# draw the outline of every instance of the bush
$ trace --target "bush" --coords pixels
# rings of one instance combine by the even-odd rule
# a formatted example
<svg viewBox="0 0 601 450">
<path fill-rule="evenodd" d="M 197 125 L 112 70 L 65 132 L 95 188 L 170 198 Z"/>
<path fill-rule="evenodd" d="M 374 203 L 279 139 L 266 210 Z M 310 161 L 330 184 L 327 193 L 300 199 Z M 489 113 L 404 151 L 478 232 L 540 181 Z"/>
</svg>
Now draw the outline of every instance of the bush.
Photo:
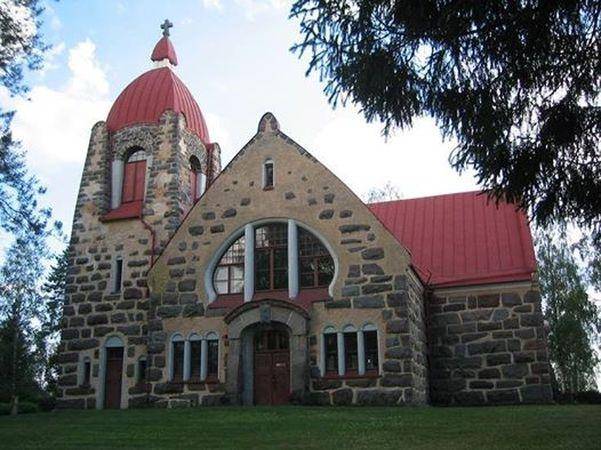
<svg viewBox="0 0 601 450">
<path fill-rule="evenodd" d="M 593 390 L 586 391 L 575 393 L 575 398 L 576 402 L 584 404 L 601 404 L 601 393 L 597 391 Z"/>
<path fill-rule="evenodd" d="M 10 404 L 8 403 L 0 403 L 0 415 L 9 415 L 10 413 Z"/>
<path fill-rule="evenodd" d="M 19 414 L 23 414 L 39 412 L 41 410 L 40 409 L 37 403 L 26 401 L 20 401 L 18 406 L 18 410 Z"/>
<path fill-rule="evenodd" d="M 39 399 L 38 404 L 41 411 L 48 412 L 54 410 L 56 405 L 56 398 L 52 396 L 44 396 Z"/>
</svg>

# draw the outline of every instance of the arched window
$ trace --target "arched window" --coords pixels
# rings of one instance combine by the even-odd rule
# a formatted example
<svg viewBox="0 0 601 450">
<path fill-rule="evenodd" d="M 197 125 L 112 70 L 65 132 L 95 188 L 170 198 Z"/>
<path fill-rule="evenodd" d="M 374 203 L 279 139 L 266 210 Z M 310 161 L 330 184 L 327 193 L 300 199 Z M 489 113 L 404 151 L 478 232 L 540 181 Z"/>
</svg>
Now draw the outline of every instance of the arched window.
<svg viewBox="0 0 601 450">
<path fill-rule="evenodd" d="M 215 291 L 219 294 L 227 294 L 240 293 L 243 291 L 244 279 L 244 265 L 245 237 L 241 236 L 231 245 L 221 258 L 214 273 L 214 283 Z"/>
<path fill-rule="evenodd" d="M 146 163 L 146 154 L 144 150 L 138 147 L 133 149 L 126 161 L 124 168 L 122 195 L 121 203 L 126 203 L 142 201 L 144 199 Z"/>
<path fill-rule="evenodd" d="M 325 374 L 338 374 L 338 352 L 337 333 L 335 329 L 331 326 L 325 328 L 323 334 L 323 342 L 324 366 Z"/>
<path fill-rule="evenodd" d="M 288 238 L 287 225 L 284 223 L 274 223 L 260 226 L 255 229 L 255 289 L 258 291 L 284 289 L 288 288 Z"/>
<path fill-rule="evenodd" d="M 136 380 L 138 384 L 141 384 L 146 383 L 147 377 L 146 379 L 147 360 L 145 356 L 141 356 L 138 360 L 137 365 L 137 370 L 136 368 L 137 373 Z"/>
<path fill-rule="evenodd" d="M 272 189 L 274 185 L 274 163 L 270 158 L 264 162 L 263 167 L 263 189 Z"/>
<path fill-rule="evenodd" d="M 218 377 L 219 355 L 219 342 L 217 333 L 213 332 L 209 332 L 206 336 L 207 344 L 207 378 L 212 378 L 214 379 Z"/>
<path fill-rule="evenodd" d="M 356 328 L 351 325 L 346 325 L 343 330 L 344 348 L 345 374 L 350 374 L 357 373 L 358 369 L 358 353 L 357 332 Z"/>
<path fill-rule="evenodd" d="M 90 357 L 86 356 L 87 357 L 84 357 L 82 361 L 81 372 L 81 380 L 80 385 L 84 386 L 88 386 L 90 385 L 91 373 L 91 361 Z"/>
<path fill-rule="evenodd" d="M 376 372 L 379 370 L 378 345 L 378 339 L 377 328 L 372 324 L 367 323 L 362 327 L 363 333 L 365 364 L 365 372 Z"/>
<path fill-rule="evenodd" d="M 311 233 L 303 228 L 299 228 L 298 236 L 299 246 L 299 278 L 301 288 L 328 286 L 332 280 L 334 275 L 334 263 L 332 258 L 328 251 L 319 239 Z"/>
<path fill-rule="evenodd" d="M 190 156 L 190 175 L 191 197 L 193 201 L 197 200 L 203 194 L 205 186 L 205 178 L 201 170 L 201 166 L 200 162 L 196 156 Z"/>
<path fill-rule="evenodd" d="M 170 366 L 170 370 L 171 374 L 170 379 L 172 381 L 180 382 L 183 380 L 184 370 L 184 352 L 185 342 L 183 338 L 180 334 L 176 334 L 171 337 Z"/>
<path fill-rule="evenodd" d="M 189 336 L 190 346 L 190 380 L 197 381 L 201 379 L 202 353 L 202 337 L 195 333 Z"/>
</svg>

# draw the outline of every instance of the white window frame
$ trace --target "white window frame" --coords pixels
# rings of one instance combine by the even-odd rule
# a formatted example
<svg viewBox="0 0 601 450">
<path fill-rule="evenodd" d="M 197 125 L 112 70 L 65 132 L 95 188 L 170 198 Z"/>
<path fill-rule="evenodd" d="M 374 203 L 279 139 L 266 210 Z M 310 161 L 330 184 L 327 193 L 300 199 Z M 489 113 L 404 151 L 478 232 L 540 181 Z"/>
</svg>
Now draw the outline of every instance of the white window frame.
<svg viewBox="0 0 601 450">
<path fill-rule="evenodd" d="M 174 346 L 175 342 L 184 342 L 184 375 L 185 377 L 186 354 L 185 347 L 186 347 L 185 343 L 186 341 L 183 336 L 179 333 L 174 333 L 171 337 L 169 343 L 169 356 L 168 360 L 169 376 L 169 381 L 172 382 L 174 381 Z"/>
<path fill-rule="evenodd" d="M 243 235 L 245 236 L 244 281 L 243 297 L 245 302 L 251 301 L 254 294 L 254 246 L 255 229 L 263 225 L 273 223 L 288 223 L 288 290 L 289 298 L 294 299 L 299 294 L 299 276 L 298 231 L 299 227 L 314 235 L 325 247 L 333 260 L 334 272 L 332 280 L 328 287 L 328 294 L 333 297 L 334 286 L 338 278 L 340 265 L 337 253 L 327 240 L 317 231 L 303 223 L 293 219 L 285 218 L 270 218 L 247 223 L 242 227 L 234 231 L 219 247 L 213 255 L 205 271 L 204 280 L 205 287 L 208 297 L 209 303 L 215 301 L 218 296 L 214 284 L 214 275 L 220 261 L 224 254 L 235 241 Z M 296 245 L 290 246 L 291 239 L 295 241 Z"/>
<path fill-rule="evenodd" d="M 326 345 L 325 334 L 336 334 L 337 336 L 338 376 L 346 376 L 344 334 L 352 332 L 357 334 L 357 347 L 358 369 L 358 375 L 362 376 L 366 374 L 365 359 L 365 352 L 364 331 L 375 331 L 376 335 L 378 356 L 378 362 L 377 375 L 381 373 L 380 333 L 376 326 L 369 322 L 358 328 L 351 324 L 347 324 L 338 331 L 334 326 L 330 325 L 326 326 L 323 330 L 320 337 L 321 341 L 320 350 L 320 370 L 322 377 L 326 376 Z"/>
</svg>

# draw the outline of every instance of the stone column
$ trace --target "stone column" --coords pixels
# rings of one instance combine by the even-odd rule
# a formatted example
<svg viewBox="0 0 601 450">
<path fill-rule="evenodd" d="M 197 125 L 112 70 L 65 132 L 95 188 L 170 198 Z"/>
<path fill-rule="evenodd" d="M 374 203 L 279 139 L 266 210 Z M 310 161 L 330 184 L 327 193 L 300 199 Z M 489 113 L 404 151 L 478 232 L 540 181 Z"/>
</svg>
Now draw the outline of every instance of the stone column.
<svg viewBox="0 0 601 450">
<path fill-rule="evenodd" d="M 246 302 L 251 301 L 254 293 L 254 249 L 255 245 L 254 240 L 254 228 L 252 224 L 247 224 L 245 227 L 245 244 L 244 267 L 244 301 Z"/>
<path fill-rule="evenodd" d="M 296 222 L 290 218 L 288 221 L 288 272 L 289 298 L 296 298 L 299 292 L 299 271 L 298 264 L 299 266 L 298 253 L 298 241 L 297 236 L 298 234 Z"/>
<path fill-rule="evenodd" d="M 173 342 L 171 339 L 168 344 L 168 350 L 169 348 L 167 361 L 168 367 L 168 379 L 169 381 L 173 381 L 174 375 L 173 371 L 174 365 L 174 347 Z"/>
<path fill-rule="evenodd" d="M 184 366 L 183 381 L 187 381 L 190 379 L 191 367 L 191 363 L 190 359 L 191 353 L 191 345 L 189 340 L 184 341 Z"/>
<path fill-rule="evenodd" d="M 364 338 L 364 334 L 362 330 L 357 331 L 357 338 L 358 360 L 358 373 L 362 376 L 365 372 L 365 353 Z"/>
<path fill-rule="evenodd" d="M 123 160 L 119 159 L 115 159 L 112 161 L 111 176 L 111 210 L 116 208 L 121 205 L 121 200 L 124 171 L 124 164 Z"/>
<path fill-rule="evenodd" d="M 240 391 L 239 366 L 240 362 L 241 340 L 237 338 L 235 339 L 230 339 L 229 342 L 227 360 L 226 383 L 226 392 L 230 402 L 233 404 L 239 404 L 240 400 L 239 395 Z"/>
<path fill-rule="evenodd" d="M 203 338 L 201 342 L 201 360 L 200 365 L 201 363 L 200 372 L 200 378 L 201 380 L 205 380 L 207 376 L 208 358 L 207 351 L 208 353 L 208 347 L 207 340 Z"/>
<path fill-rule="evenodd" d="M 338 374 L 342 377 L 345 373 L 345 363 L 344 340 L 344 334 L 341 332 L 337 332 L 338 367 Z"/>
</svg>

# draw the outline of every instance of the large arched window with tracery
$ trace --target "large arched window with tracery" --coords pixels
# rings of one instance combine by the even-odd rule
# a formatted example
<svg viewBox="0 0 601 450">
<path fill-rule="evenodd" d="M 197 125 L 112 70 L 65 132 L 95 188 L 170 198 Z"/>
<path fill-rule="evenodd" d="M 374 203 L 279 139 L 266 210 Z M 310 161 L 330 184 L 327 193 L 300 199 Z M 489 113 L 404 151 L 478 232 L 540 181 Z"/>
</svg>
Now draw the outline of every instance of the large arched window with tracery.
<svg viewBox="0 0 601 450">
<path fill-rule="evenodd" d="M 298 234 L 299 266 L 299 280 L 301 288 L 328 286 L 332 280 L 334 275 L 334 265 L 332 257 L 324 245 L 315 235 L 300 227 Z"/>
<path fill-rule="evenodd" d="M 144 200 L 146 163 L 146 153 L 143 148 L 135 147 L 130 153 L 125 164 L 124 169 L 122 193 L 122 203 L 128 203 Z"/>
<path fill-rule="evenodd" d="M 241 236 L 231 245 L 221 258 L 214 273 L 214 283 L 215 291 L 219 294 L 234 294 L 242 292 L 244 283 L 244 265 L 245 243 L 245 237 Z"/>
<path fill-rule="evenodd" d="M 255 293 L 265 295 L 265 292 L 288 290 L 290 298 L 296 298 L 302 289 L 329 288 L 335 276 L 335 260 L 323 241 L 312 232 L 292 220 L 282 221 L 246 225 L 241 235 L 236 236 L 234 241 L 218 258 L 211 275 L 207 274 L 206 283 L 212 282 L 212 289 L 208 288 L 209 292 L 214 292 L 213 300 L 219 295 L 244 293 L 245 300 L 249 301 Z M 284 294 L 278 291 L 279 299 Z M 245 280 L 249 283 L 245 287 Z"/>
</svg>

